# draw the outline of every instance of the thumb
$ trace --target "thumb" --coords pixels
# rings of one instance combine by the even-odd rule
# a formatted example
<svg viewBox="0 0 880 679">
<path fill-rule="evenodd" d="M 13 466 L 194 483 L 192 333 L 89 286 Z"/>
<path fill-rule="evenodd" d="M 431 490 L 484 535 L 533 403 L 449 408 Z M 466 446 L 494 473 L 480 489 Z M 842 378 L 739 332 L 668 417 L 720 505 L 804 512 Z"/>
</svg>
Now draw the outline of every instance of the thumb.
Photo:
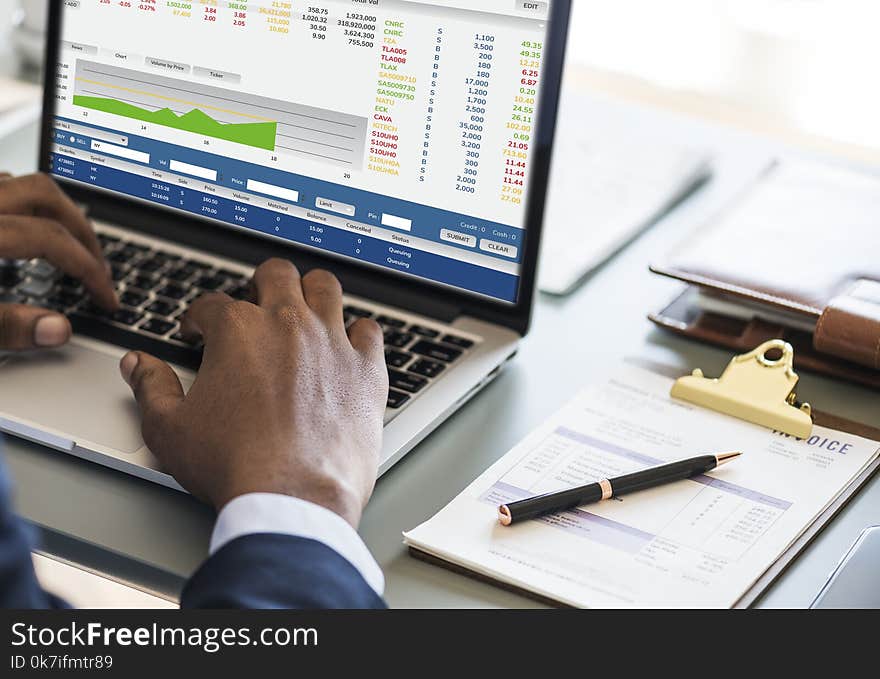
<svg viewBox="0 0 880 679">
<path fill-rule="evenodd" d="M 120 371 L 123 378 L 131 387 L 142 413 L 145 427 L 149 427 L 156 417 L 161 418 L 169 415 L 184 400 L 184 392 L 178 377 L 168 364 L 148 354 L 141 352 L 128 352 L 120 362 Z"/>
<path fill-rule="evenodd" d="M 21 350 L 56 347 L 64 344 L 70 339 L 71 329 L 69 321 L 60 314 L 41 308 L 17 304 L 0 304 L 0 350 Z"/>
</svg>

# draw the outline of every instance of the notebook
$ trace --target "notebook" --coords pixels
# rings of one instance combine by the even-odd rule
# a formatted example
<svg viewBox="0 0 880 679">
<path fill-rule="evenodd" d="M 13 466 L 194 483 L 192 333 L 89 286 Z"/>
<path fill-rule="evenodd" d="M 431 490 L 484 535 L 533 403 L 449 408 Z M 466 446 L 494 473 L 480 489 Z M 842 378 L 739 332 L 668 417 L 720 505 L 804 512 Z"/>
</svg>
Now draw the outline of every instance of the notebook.
<svg viewBox="0 0 880 679">
<path fill-rule="evenodd" d="M 591 115 L 595 101 L 569 92 L 561 105 L 542 243 L 541 263 L 539 269 L 539 287 L 544 292 L 560 295 L 570 292 L 581 280 L 694 191 L 710 174 L 710 159 L 707 153 L 658 139 L 655 134 L 640 134 L 604 118 Z"/>
<path fill-rule="evenodd" d="M 634 365 L 624 365 L 609 378 L 584 390 L 477 479 L 437 515 L 403 536 L 413 555 L 549 602 L 573 607 L 729 607 L 749 605 L 841 505 L 877 469 L 880 444 L 863 435 L 880 436 L 880 432 L 848 425 L 815 426 L 810 439 L 801 440 L 669 397 L 674 378 Z M 706 475 L 508 527 L 498 525 L 497 505 L 541 493 L 572 487 L 699 454 L 740 450 L 744 456 Z"/>
<path fill-rule="evenodd" d="M 683 335 L 736 350 L 745 350 L 772 338 L 782 338 L 794 345 L 796 367 L 880 389 L 880 217 L 880 177 L 814 164 L 782 162 L 769 167 L 755 184 L 708 224 L 696 231 L 651 269 L 657 273 L 684 281 L 689 286 L 667 307 L 650 318 L 661 327 Z"/>
</svg>

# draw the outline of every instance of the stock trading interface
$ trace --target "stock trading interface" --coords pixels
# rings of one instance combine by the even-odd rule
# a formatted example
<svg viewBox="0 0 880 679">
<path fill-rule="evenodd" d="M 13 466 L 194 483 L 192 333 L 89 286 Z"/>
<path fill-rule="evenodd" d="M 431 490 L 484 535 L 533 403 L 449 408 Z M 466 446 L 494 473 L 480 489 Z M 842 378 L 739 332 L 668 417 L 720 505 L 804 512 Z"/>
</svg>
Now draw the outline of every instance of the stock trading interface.
<svg viewBox="0 0 880 679">
<path fill-rule="evenodd" d="M 63 30 L 58 62 L 52 169 L 57 176 L 395 272 L 510 303 L 517 301 L 525 235 L 525 208 L 550 3 L 495 0 L 480 2 L 397 0 L 228 1 L 222 0 L 72 0 L 64 2 Z"/>
</svg>

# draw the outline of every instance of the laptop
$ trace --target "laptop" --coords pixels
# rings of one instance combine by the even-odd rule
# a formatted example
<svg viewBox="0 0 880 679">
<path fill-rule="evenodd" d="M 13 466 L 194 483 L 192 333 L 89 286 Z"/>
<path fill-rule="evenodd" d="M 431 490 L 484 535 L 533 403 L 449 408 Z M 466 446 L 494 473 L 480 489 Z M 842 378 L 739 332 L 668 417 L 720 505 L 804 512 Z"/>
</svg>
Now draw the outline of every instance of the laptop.
<svg viewBox="0 0 880 679">
<path fill-rule="evenodd" d="M 90 301 L 79 284 L 38 260 L 17 263 L 3 273 L 3 299 L 47 306 L 69 315 L 76 335 L 70 345 L 55 352 L 5 355 L 0 366 L 0 429 L 108 467 L 178 489 L 143 443 L 136 405 L 118 374 L 118 361 L 129 348 L 147 351 L 170 362 L 188 388 L 200 360 L 200 348 L 179 334 L 179 322 L 191 301 L 209 290 L 244 299 L 254 266 L 271 257 L 288 257 L 304 272 L 320 266 L 336 273 L 345 288 L 345 319 L 374 318 L 384 327 L 390 384 L 380 475 L 497 376 L 529 329 L 539 246 L 571 2 L 428 0 L 321 1 L 308 6 L 287 2 L 113 2 L 80 0 L 49 4 L 47 70 L 40 164 L 90 214 L 112 269 L 123 308 L 110 316 Z"/>
</svg>

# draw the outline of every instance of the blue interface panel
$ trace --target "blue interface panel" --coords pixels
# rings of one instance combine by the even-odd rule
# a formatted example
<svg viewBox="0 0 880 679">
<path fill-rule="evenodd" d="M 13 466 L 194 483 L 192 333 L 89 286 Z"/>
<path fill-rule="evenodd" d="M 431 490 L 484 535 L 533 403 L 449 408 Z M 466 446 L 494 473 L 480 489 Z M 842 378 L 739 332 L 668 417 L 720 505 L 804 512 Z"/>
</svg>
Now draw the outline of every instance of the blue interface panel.
<svg viewBox="0 0 880 679">
<path fill-rule="evenodd" d="M 531 141 L 539 93 L 548 3 L 502 1 L 481 3 L 479 11 L 466 2 L 377 1 L 369 4 L 347 0 L 309 2 L 117 2 L 87 0 L 66 4 L 58 68 L 52 170 L 56 176 L 266 236 L 501 301 L 516 303 L 525 241 L 524 219 L 531 160 Z"/>
</svg>

